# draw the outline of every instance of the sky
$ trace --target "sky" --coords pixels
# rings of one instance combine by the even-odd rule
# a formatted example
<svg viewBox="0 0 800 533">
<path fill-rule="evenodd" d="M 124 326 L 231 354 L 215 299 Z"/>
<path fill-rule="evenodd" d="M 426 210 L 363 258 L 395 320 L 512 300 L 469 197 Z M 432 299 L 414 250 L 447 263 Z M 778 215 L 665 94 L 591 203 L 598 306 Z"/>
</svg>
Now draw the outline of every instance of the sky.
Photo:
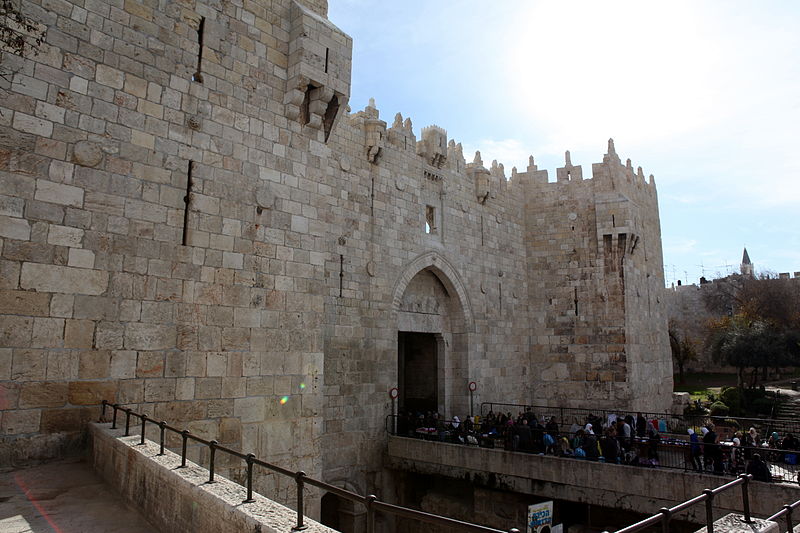
<svg viewBox="0 0 800 533">
<path fill-rule="evenodd" d="M 757 272 L 800 272 L 800 2 L 786 1 L 743 2 L 728 0 L 649 2 L 638 1 L 424 0 L 329 0 L 329 19 L 354 39 L 350 106 L 362 110 L 373 96 L 383 119 L 391 124 L 397 111 L 412 119 L 417 137 L 424 126 L 435 124 L 447 129 L 448 137 L 462 143 L 467 161 L 480 149 L 485 165 L 497 158 L 509 175 L 513 165 L 524 171 L 530 154 L 554 181 L 556 168 L 564 165 L 564 150 L 570 150 L 573 164 L 583 166 L 584 179 L 591 176 L 591 163 L 602 161 L 610 137 L 614 138 L 617 154 L 655 177 L 658 188 L 666 284 L 712 278 L 738 270 L 745 245 Z"/>
</svg>

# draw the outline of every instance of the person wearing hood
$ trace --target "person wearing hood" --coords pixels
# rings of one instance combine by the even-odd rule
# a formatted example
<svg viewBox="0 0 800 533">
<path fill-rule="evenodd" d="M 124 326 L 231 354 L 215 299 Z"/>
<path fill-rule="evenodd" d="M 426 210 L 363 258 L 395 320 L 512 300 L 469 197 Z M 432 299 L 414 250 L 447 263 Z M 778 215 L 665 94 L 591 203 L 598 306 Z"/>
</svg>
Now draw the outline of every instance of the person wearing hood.
<svg viewBox="0 0 800 533">
<path fill-rule="evenodd" d="M 756 453 L 748 464 L 746 473 L 752 475 L 754 481 L 771 482 L 772 480 L 772 476 L 768 464 L 762 460 L 760 454 Z"/>
<path fill-rule="evenodd" d="M 693 429 L 689 428 L 688 431 L 690 443 L 690 455 L 693 468 L 696 472 L 702 472 L 703 468 L 702 459 L 703 452 L 700 443 L 700 438 Z"/>
<path fill-rule="evenodd" d="M 706 459 L 706 469 L 711 464 L 714 474 L 719 475 L 723 474 L 723 468 L 722 451 L 717 441 L 717 436 L 714 430 L 714 425 L 709 423 L 708 429 L 703 438 L 704 447 L 704 451 Z"/>
</svg>

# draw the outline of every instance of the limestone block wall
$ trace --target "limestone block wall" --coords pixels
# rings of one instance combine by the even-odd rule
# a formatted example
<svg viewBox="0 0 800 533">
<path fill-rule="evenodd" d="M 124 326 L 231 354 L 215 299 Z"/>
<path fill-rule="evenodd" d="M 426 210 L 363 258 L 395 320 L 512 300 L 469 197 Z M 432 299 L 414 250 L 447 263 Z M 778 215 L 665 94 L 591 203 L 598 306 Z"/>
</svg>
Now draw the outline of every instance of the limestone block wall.
<svg viewBox="0 0 800 533">
<path fill-rule="evenodd" d="M 325 421 L 326 474 L 329 481 L 358 485 L 364 477 L 353 472 L 353 456 L 362 469 L 373 470 L 379 463 L 386 416 L 392 411 L 388 390 L 398 385 L 397 342 L 398 330 L 428 331 L 432 315 L 446 321 L 447 391 L 442 411 L 447 416 L 469 414 L 467 385 L 472 379 L 479 383 L 475 409 L 481 398 L 510 398 L 523 402 L 530 385 L 527 366 L 522 362 L 528 344 L 526 286 L 524 263 L 523 199 L 513 178 L 509 183 L 495 164 L 489 196 L 482 204 L 459 146 L 446 138 L 434 148 L 429 138 L 417 139 L 410 121 L 397 114 L 393 125 L 388 128 L 374 104 L 344 120 L 328 144 L 333 154 L 325 178 L 334 192 L 327 215 L 330 223 L 329 258 L 326 270 L 327 279 L 325 353 L 326 408 Z M 437 310 L 404 306 L 411 292 L 416 300 L 438 297 L 434 290 L 417 294 L 415 277 L 421 271 L 433 272 L 446 293 L 446 299 Z M 433 209 L 430 233 L 426 233 L 426 209 Z"/>
<path fill-rule="evenodd" d="M 17 71 L 0 102 L 0 404 L 3 464 L 54 455 L 77 440 L 86 421 L 97 416 L 101 399 L 132 405 L 136 410 L 295 468 L 320 475 L 323 389 L 324 224 L 318 212 L 332 193 L 319 189 L 310 169 L 319 169 L 325 141 L 321 120 L 314 128 L 314 113 L 326 113 L 323 83 L 331 83 L 344 103 L 349 92 L 350 39 L 324 20 L 326 2 L 310 2 L 314 17 L 290 17 L 299 8 L 290 0 L 272 2 L 130 1 L 49 2 L 32 0 L 22 7 L 48 31 L 40 53 L 27 58 L 5 55 L 3 66 Z M 310 27 L 304 56 L 317 89 L 306 116 L 288 120 L 285 104 L 290 35 L 297 20 Z M 337 68 L 317 76 L 319 53 Z M 241 468 L 233 467 L 229 475 L 241 476 Z"/>
</svg>

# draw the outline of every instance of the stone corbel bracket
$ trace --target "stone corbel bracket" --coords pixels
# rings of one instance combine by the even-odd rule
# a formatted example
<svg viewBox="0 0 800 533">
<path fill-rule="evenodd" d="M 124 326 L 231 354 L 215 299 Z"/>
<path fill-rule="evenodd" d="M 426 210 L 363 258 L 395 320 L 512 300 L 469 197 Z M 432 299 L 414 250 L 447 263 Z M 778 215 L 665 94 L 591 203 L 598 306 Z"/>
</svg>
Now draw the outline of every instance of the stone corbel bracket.
<svg viewBox="0 0 800 533">
<path fill-rule="evenodd" d="M 326 143 L 349 100 L 352 53 L 352 39 L 334 25 L 326 18 L 310 10 L 293 0 L 291 7 L 291 26 L 289 47 L 288 74 L 284 99 L 286 116 L 291 120 L 298 121 L 301 125 L 323 133 Z"/>
<path fill-rule="evenodd" d="M 367 157 L 369 162 L 375 164 L 383 151 L 385 136 L 386 138 L 387 123 L 379 118 L 379 113 L 372 98 L 364 111 L 364 118 L 365 144 L 367 151 Z"/>
<path fill-rule="evenodd" d="M 466 169 L 467 175 L 474 181 L 476 198 L 480 204 L 485 204 L 491 193 L 491 172 L 483 166 L 480 153 L 478 150 L 472 163 L 468 164 Z"/>
</svg>

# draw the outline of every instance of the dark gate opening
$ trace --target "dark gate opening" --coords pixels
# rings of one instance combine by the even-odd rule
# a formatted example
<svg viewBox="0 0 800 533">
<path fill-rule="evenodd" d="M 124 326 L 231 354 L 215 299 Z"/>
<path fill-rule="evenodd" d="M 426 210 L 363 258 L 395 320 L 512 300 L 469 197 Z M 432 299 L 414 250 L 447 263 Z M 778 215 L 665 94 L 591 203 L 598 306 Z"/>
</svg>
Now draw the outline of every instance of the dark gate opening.
<svg viewBox="0 0 800 533">
<path fill-rule="evenodd" d="M 343 533 L 354 533 L 358 531 L 364 531 L 365 527 L 365 523 L 364 519 L 366 515 L 361 505 L 328 492 L 323 495 L 321 501 L 321 513 L 320 522 L 324 525 Z"/>
<path fill-rule="evenodd" d="M 435 334 L 429 333 L 405 332 L 398 332 L 398 370 L 399 408 L 406 411 L 423 413 L 438 411 L 438 363 L 437 342 Z"/>
</svg>

